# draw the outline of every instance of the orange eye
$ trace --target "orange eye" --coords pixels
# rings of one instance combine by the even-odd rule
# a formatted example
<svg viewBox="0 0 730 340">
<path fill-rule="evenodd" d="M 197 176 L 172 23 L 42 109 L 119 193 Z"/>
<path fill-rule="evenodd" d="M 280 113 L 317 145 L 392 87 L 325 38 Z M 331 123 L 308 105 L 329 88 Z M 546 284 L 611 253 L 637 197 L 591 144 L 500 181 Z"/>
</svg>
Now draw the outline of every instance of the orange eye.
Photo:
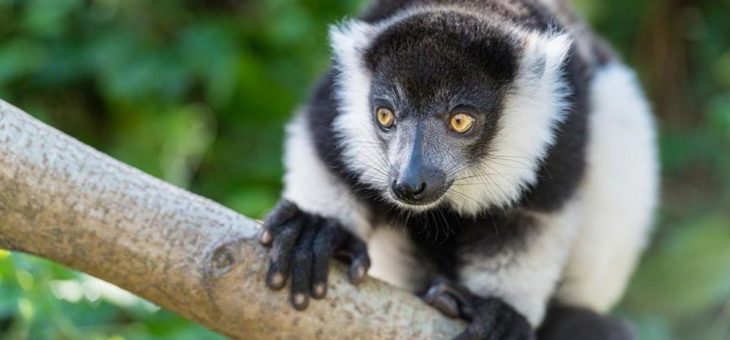
<svg viewBox="0 0 730 340">
<path fill-rule="evenodd" d="M 457 113 L 451 117 L 450 121 L 450 125 L 451 129 L 458 133 L 462 134 L 467 132 L 471 130 L 475 124 L 476 120 L 473 116 L 463 113 Z"/>
<path fill-rule="evenodd" d="M 385 128 L 389 128 L 393 126 L 395 122 L 395 117 L 394 113 L 390 110 L 386 108 L 378 108 L 376 111 L 376 116 L 377 120 L 381 127 Z"/>
</svg>

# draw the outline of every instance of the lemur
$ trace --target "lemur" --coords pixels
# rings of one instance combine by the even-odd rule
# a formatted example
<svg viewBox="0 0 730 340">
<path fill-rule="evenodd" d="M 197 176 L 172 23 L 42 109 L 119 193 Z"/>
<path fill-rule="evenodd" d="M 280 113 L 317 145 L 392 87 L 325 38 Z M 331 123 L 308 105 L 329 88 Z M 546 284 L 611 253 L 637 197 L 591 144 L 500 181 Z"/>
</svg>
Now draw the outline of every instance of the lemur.
<svg viewBox="0 0 730 340">
<path fill-rule="evenodd" d="M 379 0 L 370 5 L 359 18 L 347 20 L 329 30 L 333 56 L 331 67 L 320 80 L 309 102 L 297 113 L 286 129 L 284 188 L 282 198 L 265 221 L 260 241 L 271 247 L 267 286 L 279 290 L 290 280 L 292 306 L 302 311 L 310 299 L 326 296 L 329 259 L 344 254 L 349 260 L 349 279 L 356 284 L 369 275 L 410 290 L 447 315 L 467 320 L 468 326 L 459 339 L 632 339 L 631 327 L 605 314 L 620 298 L 649 235 L 657 201 L 658 175 L 654 120 L 633 72 L 561 0 Z"/>
</svg>

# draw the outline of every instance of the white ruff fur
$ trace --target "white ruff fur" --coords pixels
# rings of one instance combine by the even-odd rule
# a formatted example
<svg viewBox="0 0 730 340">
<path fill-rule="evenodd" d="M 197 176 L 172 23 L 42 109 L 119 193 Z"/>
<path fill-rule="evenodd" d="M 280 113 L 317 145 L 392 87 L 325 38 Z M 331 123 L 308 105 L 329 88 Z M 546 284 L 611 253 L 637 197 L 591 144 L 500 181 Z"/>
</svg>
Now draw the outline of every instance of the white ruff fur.
<svg viewBox="0 0 730 340">
<path fill-rule="evenodd" d="M 383 192 L 387 192 L 389 179 L 382 173 L 388 171 L 388 160 L 386 154 L 376 147 L 378 140 L 369 107 L 369 97 L 371 82 L 371 76 L 363 64 L 361 53 L 377 31 L 377 27 L 358 21 L 351 21 L 340 27 L 333 27 L 330 31 L 330 38 L 334 51 L 339 76 L 336 80 L 338 108 L 340 112 L 333 123 L 340 139 L 344 143 L 343 152 L 343 157 L 350 168 L 360 176 L 360 180 Z"/>
<path fill-rule="evenodd" d="M 350 192 L 349 188 L 329 171 L 317 153 L 314 145 L 305 119 L 299 114 L 287 127 L 287 134 L 286 149 L 284 161 L 286 170 L 284 181 L 284 187 L 283 198 L 295 203 L 302 211 L 338 220 L 349 230 L 362 238 L 367 239 L 370 229 L 365 209 Z"/>
<path fill-rule="evenodd" d="M 460 185 L 458 189 L 453 186 L 445 196 L 453 208 L 464 214 L 476 214 L 491 206 L 506 206 L 516 201 L 525 188 L 536 181 L 538 167 L 548 148 L 554 141 L 554 127 L 563 119 L 565 111 L 565 97 L 569 94 L 561 77 L 561 66 L 570 49 L 572 42 L 567 34 L 548 35 L 511 29 L 510 33 L 522 40 L 525 48 L 518 75 L 508 96 L 489 157 L 476 168 L 462 170 L 456 177 L 481 179 L 484 185 Z M 424 11 L 455 11 L 468 15 L 475 15 L 462 8 L 454 7 L 423 7 L 403 12 L 391 19 L 374 25 L 352 20 L 330 29 L 330 38 L 339 74 L 336 82 L 338 106 L 341 112 L 333 123 L 343 143 L 343 155 L 349 167 L 359 175 L 361 181 L 382 192 L 388 192 L 389 180 L 385 174 L 389 169 L 388 154 L 376 147 L 378 141 L 368 101 L 371 84 L 371 76 L 362 61 L 362 53 L 368 46 L 373 37 L 394 23 Z M 403 207 L 416 211 L 425 210 L 433 206 L 421 207 L 408 205 Z M 401 205 L 397 200 L 390 199 L 393 203 Z"/>
<path fill-rule="evenodd" d="M 506 206 L 518 200 L 526 187 L 537 182 L 537 174 L 541 160 L 545 157 L 548 149 L 554 142 L 554 127 L 563 120 L 567 108 L 565 98 L 569 93 L 562 77 L 562 64 L 570 49 L 571 41 L 567 35 L 545 36 L 534 34 L 525 34 L 526 49 L 517 78 L 510 93 L 506 96 L 504 109 L 498 122 L 498 131 L 486 157 L 477 167 L 465 169 L 460 176 L 464 178 L 475 178 L 484 185 L 459 185 L 452 187 L 451 191 L 459 190 L 457 195 L 450 195 L 451 206 L 463 214 L 476 214 L 491 206 Z M 540 64 L 544 65 L 542 72 L 536 71 Z"/>
<path fill-rule="evenodd" d="M 590 140 L 587 151 L 587 175 L 584 195 L 585 201 L 580 232 L 564 275 L 564 282 L 558 291 L 558 298 L 567 303 L 589 307 L 598 312 L 608 311 L 621 297 L 629 278 L 644 247 L 652 225 L 654 209 L 657 203 L 659 171 L 655 137 L 655 128 L 650 109 L 631 70 L 621 64 L 611 64 L 597 73 L 591 89 Z"/>
</svg>

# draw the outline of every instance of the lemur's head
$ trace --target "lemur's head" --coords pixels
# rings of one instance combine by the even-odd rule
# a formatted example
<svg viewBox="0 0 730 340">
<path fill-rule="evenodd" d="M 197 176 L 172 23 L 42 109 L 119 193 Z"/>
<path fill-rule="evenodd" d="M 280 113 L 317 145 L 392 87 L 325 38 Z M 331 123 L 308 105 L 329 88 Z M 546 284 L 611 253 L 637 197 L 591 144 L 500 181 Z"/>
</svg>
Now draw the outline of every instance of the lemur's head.
<svg viewBox="0 0 730 340">
<path fill-rule="evenodd" d="M 514 25 L 462 11 L 443 11 L 431 9 L 409 12 L 389 21 L 371 24 L 353 20 L 332 30 L 331 35 L 337 69 L 337 96 L 341 112 L 334 123 L 342 145 L 347 166 L 359 176 L 359 180 L 381 192 L 384 198 L 408 209 L 422 210 L 448 203 L 463 213 L 474 213 L 487 206 L 509 204 L 517 200 L 524 189 L 536 181 L 539 164 L 554 139 L 554 126 L 562 119 L 566 94 L 562 72 L 563 64 L 570 48 L 570 40 L 563 33 L 526 31 Z"/>
</svg>

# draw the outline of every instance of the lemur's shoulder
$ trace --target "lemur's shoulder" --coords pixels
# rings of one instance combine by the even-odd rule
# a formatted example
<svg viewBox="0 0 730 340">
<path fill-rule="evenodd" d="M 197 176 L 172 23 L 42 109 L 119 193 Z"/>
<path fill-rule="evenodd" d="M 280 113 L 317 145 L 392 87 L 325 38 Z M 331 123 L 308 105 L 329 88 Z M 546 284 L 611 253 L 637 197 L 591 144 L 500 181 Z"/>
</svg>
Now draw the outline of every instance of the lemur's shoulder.
<svg viewBox="0 0 730 340">
<path fill-rule="evenodd" d="M 344 138 L 332 123 L 341 112 L 338 106 L 337 92 L 335 86 L 336 70 L 332 68 L 319 79 L 314 89 L 307 106 L 303 111 L 304 119 L 309 129 L 313 144 L 317 152 L 317 156 L 321 159 L 328 171 L 339 179 L 350 188 L 353 193 L 365 203 L 369 203 L 373 199 L 366 199 L 374 195 L 369 188 L 357 181 L 357 175 L 346 166 L 343 154 L 343 146 L 339 139 Z"/>
<path fill-rule="evenodd" d="M 330 70 L 320 78 L 315 87 L 308 104 L 303 113 L 308 126 L 311 132 L 311 136 L 319 157 L 322 159 L 327 168 L 335 173 L 345 171 L 344 161 L 341 156 L 341 147 L 337 142 L 337 134 L 332 124 L 338 114 L 336 94 L 334 87 L 335 79 L 335 70 Z"/>
</svg>

